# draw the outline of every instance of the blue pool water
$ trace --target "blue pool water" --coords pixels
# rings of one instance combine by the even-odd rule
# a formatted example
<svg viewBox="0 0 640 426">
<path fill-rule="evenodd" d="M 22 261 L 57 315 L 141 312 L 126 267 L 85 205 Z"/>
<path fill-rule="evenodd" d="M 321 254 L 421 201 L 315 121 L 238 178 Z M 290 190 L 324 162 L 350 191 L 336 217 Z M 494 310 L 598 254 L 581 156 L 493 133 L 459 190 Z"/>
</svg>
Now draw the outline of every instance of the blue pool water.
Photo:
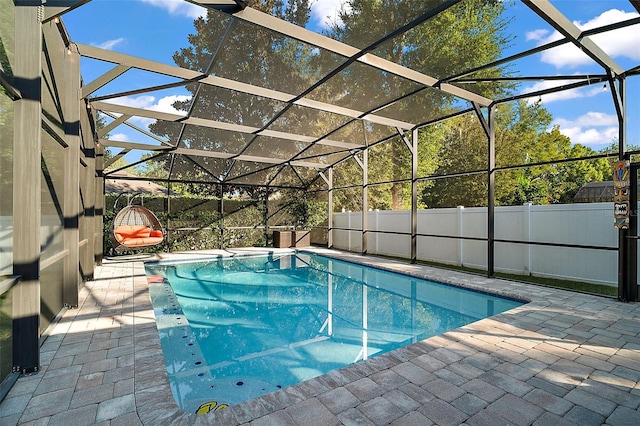
<svg viewBox="0 0 640 426">
<path fill-rule="evenodd" d="M 187 412 L 204 412 L 223 408 L 294 384 L 519 306 L 521 302 L 481 293 L 307 253 L 295 253 L 281 255 L 247 256 L 181 263 L 153 262 L 146 264 L 147 275 L 163 276 L 159 283 L 150 285 L 150 291 L 171 387 L 177 402 Z"/>
</svg>

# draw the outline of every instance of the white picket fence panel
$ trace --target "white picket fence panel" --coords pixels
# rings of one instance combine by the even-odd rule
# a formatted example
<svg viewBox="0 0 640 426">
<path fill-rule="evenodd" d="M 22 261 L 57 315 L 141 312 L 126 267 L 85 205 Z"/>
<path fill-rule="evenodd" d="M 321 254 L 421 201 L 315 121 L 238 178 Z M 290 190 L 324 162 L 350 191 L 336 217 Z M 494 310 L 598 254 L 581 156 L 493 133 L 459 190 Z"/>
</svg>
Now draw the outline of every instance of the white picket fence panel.
<svg viewBox="0 0 640 426">
<path fill-rule="evenodd" d="M 579 203 L 577 204 L 508 206 L 495 208 L 495 239 L 605 247 L 618 247 L 618 232 L 613 223 L 613 203 Z M 617 251 L 559 247 L 528 244 L 495 243 L 495 271 L 544 277 L 551 277 L 617 286 Z M 419 210 L 417 233 L 472 238 L 487 238 L 487 209 L 480 207 L 469 208 L 458 207 L 439 209 Z M 438 237 L 417 237 L 417 259 L 482 269 L 487 269 L 487 241 Z M 338 212 L 333 215 L 333 227 L 351 230 L 334 230 L 333 241 L 335 249 L 362 252 L 362 212 Z M 409 258 L 411 236 L 367 231 L 367 253 Z M 410 211 L 368 211 L 368 230 L 395 232 L 410 234 Z"/>
</svg>

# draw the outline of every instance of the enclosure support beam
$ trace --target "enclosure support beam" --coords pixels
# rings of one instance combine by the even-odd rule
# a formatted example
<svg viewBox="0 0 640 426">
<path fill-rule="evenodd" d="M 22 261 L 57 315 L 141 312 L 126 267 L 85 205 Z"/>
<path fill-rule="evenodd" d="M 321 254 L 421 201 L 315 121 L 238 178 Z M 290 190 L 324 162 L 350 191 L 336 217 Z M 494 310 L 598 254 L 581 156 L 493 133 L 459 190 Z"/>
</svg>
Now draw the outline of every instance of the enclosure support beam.
<svg viewBox="0 0 640 426">
<path fill-rule="evenodd" d="M 102 252 L 103 242 L 103 217 L 98 208 L 101 205 L 97 198 L 102 197 L 103 184 L 96 183 L 97 157 L 97 151 L 93 137 L 93 133 L 89 133 L 90 136 L 84 139 L 84 144 L 81 149 L 82 155 L 79 170 L 79 176 L 80 180 L 83 184 L 83 190 L 81 198 L 84 210 L 82 210 L 83 216 L 80 220 L 80 231 L 79 235 L 85 245 L 79 248 L 80 269 L 81 275 L 84 280 L 89 280 L 93 279 L 97 254 Z"/>
<path fill-rule="evenodd" d="M 417 197 L 418 193 L 417 188 L 418 180 L 417 182 L 418 170 L 418 130 L 414 129 L 412 132 L 412 143 L 411 147 L 412 163 L 411 186 L 411 259 L 411 263 L 414 264 L 417 262 L 417 212 L 418 202 Z"/>
<path fill-rule="evenodd" d="M 219 222 L 218 222 L 220 237 L 219 246 L 220 250 L 225 248 L 224 241 L 224 186 L 222 183 L 220 186 L 220 190 L 219 213 Z"/>
<path fill-rule="evenodd" d="M 333 248 L 333 167 L 331 167 L 327 170 L 328 190 L 328 200 L 327 207 L 328 211 L 327 220 L 327 246 L 329 249 Z"/>
<path fill-rule="evenodd" d="M 627 244 L 629 234 L 627 229 L 619 228 L 618 233 L 618 299 L 622 301 L 628 300 L 627 296 L 628 266 L 629 266 Z M 624 129 L 624 106 L 623 99 L 625 86 L 624 88 L 624 79 L 617 79 L 619 85 L 611 85 L 611 90 L 618 117 L 619 128 L 618 145 L 618 160 L 623 161 L 629 158 L 626 154 L 626 141 Z"/>
<path fill-rule="evenodd" d="M 264 196 L 263 218 L 264 230 L 265 246 L 268 247 L 269 245 L 269 195 L 270 191 L 269 190 L 269 186 L 266 186 Z"/>
<path fill-rule="evenodd" d="M 165 226 L 166 234 L 166 238 L 165 242 L 166 242 L 167 251 L 171 252 L 173 246 L 171 238 L 172 238 L 171 232 L 170 230 L 172 205 L 171 207 L 171 180 L 168 176 L 166 183 L 166 189 L 167 187 L 166 196 L 166 221 Z"/>
<path fill-rule="evenodd" d="M 61 55 L 64 59 L 64 70 L 61 74 L 65 80 L 61 86 L 68 89 L 63 95 L 63 109 L 65 140 L 68 145 L 65 149 L 64 197 L 63 202 L 64 224 L 64 232 L 63 237 L 64 247 L 68 254 L 65 258 L 64 265 L 63 292 L 63 304 L 67 307 L 78 307 L 78 286 L 82 280 L 79 267 L 80 262 L 79 255 L 79 219 L 81 214 L 80 209 L 80 166 L 79 162 L 80 154 L 80 123 L 81 105 L 78 96 L 81 81 L 80 72 L 80 59 L 78 53 L 69 48 L 67 55 Z"/>
<path fill-rule="evenodd" d="M 120 64 L 105 73 L 101 76 L 82 87 L 81 92 L 81 96 L 83 99 L 95 92 L 131 69 L 132 67 L 128 65 L 122 65 Z M 111 123 L 106 127 L 111 127 L 108 129 L 101 129 L 101 136 L 108 134 L 108 132 L 118 126 Z M 121 123 L 127 120 L 126 116 L 115 121 Z"/>
<path fill-rule="evenodd" d="M 362 195 L 362 254 L 367 254 L 368 250 L 368 156 L 369 148 L 367 148 L 362 151 L 363 158 L 362 163 L 363 178 Z"/>
<path fill-rule="evenodd" d="M 474 101 L 486 106 L 490 104 L 491 100 L 470 91 L 440 81 L 436 78 L 426 75 L 376 56 L 371 53 L 380 45 L 392 37 L 396 37 L 427 21 L 442 11 L 457 4 L 459 0 L 444 1 L 438 6 L 422 14 L 387 36 L 370 45 L 363 50 L 347 45 L 323 35 L 314 32 L 265 13 L 249 7 L 233 15 L 239 18 L 257 25 L 320 48 L 340 55 L 349 58 L 348 62 L 359 61 L 382 71 L 394 74 L 406 79 L 431 87 L 437 86 L 441 90 L 447 93 L 470 101 Z"/>
<path fill-rule="evenodd" d="M 631 187 L 629 229 L 618 229 L 618 299 L 622 301 L 634 301 L 638 298 L 637 275 L 637 239 L 631 237 L 637 237 L 637 168 L 631 168 L 631 177 L 630 181 Z M 615 80 L 618 84 L 610 84 L 615 107 L 618 117 L 619 128 L 618 143 L 618 159 L 621 161 L 630 159 L 630 155 L 627 154 L 626 135 L 626 82 L 623 76 L 617 76 Z"/>
<path fill-rule="evenodd" d="M 43 21 L 47 22 L 54 18 L 70 11 L 87 3 L 92 0 L 51 0 L 47 1 L 43 1 L 42 4 L 45 9 L 44 13 L 44 17 Z M 16 0 L 16 5 L 18 2 Z"/>
<path fill-rule="evenodd" d="M 105 206 L 105 192 L 104 169 L 104 148 L 101 144 L 97 143 L 95 147 L 95 180 L 96 208 L 95 212 L 96 218 L 97 233 L 98 235 L 95 242 L 95 252 L 94 254 L 96 265 L 102 265 L 104 254 L 104 218 L 106 209 Z"/>
<path fill-rule="evenodd" d="M 15 79 L 15 87 L 22 93 L 22 98 L 16 101 L 14 111 L 13 178 L 14 185 L 13 198 L 13 274 L 21 276 L 21 282 L 13 289 L 13 369 L 25 373 L 30 373 L 39 370 L 40 283 L 39 279 L 40 265 L 41 191 L 41 129 L 42 113 L 41 64 L 42 50 L 41 9 L 36 6 L 15 6 L 15 56 L 14 75 L 21 77 Z"/>
<path fill-rule="evenodd" d="M 580 28 L 566 17 L 547 0 L 526 0 L 525 4 L 550 25 L 555 28 L 558 32 L 564 36 L 588 56 L 610 73 L 617 75 L 624 74 L 624 69 L 617 64 L 612 58 L 588 37 L 585 36 Z"/>
<path fill-rule="evenodd" d="M 487 118 L 484 117 L 480 105 L 473 103 L 473 107 L 487 137 L 488 142 L 487 165 L 488 184 L 487 199 L 487 273 L 488 277 L 494 277 L 495 228 L 495 132 L 494 119 L 496 105 L 491 105 L 488 109 Z"/>
<path fill-rule="evenodd" d="M 627 277 L 626 300 L 631 301 L 638 301 L 637 270 L 637 238 L 626 238 L 627 262 L 628 267 Z M 630 211 L 628 235 L 638 237 L 638 209 L 637 211 L 638 199 L 637 189 L 638 181 L 638 173 L 639 167 L 632 166 L 630 172 L 630 196 L 629 203 L 631 207 Z"/>
<path fill-rule="evenodd" d="M 488 129 L 488 184 L 487 217 L 487 276 L 492 278 L 495 274 L 495 166 L 495 127 L 494 123 L 495 115 L 495 106 L 491 105 L 488 111 L 488 121 L 487 125 Z"/>
</svg>

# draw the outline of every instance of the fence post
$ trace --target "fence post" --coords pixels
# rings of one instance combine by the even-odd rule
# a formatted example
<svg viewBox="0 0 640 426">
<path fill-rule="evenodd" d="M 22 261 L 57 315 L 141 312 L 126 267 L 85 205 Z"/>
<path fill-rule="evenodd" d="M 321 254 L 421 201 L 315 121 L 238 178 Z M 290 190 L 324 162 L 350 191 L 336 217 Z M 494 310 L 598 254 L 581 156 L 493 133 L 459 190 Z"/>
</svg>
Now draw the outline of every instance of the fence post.
<svg viewBox="0 0 640 426">
<path fill-rule="evenodd" d="M 463 216 L 464 210 L 464 206 L 457 206 L 457 224 L 458 236 L 463 237 L 464 233 L 464 220 Z M 458 266 L 464 266 L 464 240 L 461 238 L 457 238 L 458 254 Z"/>
<path fill-rule="evenodd" d="M 348 239 L 348 251 L 351 251 L 351 227 L 351 210 L 348 210 L 347 213 L 347 219 Z"/>
<path fill-rule="evenodd" d="M 377 231 L 379 230 L 379 219 L 380 221 L 379 214 L 380 210 L 379 209 L 375 209 L 374 216 L 374 228 L 376 232 L 374 233 L 375 237 L 375 253 L 378 254 L 379 252 L 379 235 Z"/>
<path fill-rule="evenodd" d="M 524 264 L 524 272 L 529 275 L 531 275 L 531 246 L 529 243 L 531 240 L 531 211 L 532 203 L 524 203 L 523 208 L 523 240 L 527 242 L 525 245 Z"/>
</svg>

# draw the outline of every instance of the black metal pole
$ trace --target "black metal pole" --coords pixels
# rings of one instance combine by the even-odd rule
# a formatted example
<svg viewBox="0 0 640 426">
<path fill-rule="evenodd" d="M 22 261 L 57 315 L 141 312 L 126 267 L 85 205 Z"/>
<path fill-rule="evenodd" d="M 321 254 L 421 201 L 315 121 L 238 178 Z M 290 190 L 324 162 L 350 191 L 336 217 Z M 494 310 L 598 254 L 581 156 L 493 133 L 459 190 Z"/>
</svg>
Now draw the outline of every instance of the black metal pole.
<svg viewBox="0 0 640 426">
<path fill-rule="evenodd" d="M 224 238 L 224 185 L 220 184 L 220 189 L 219 213 L 218 226 L 219 224 L 219 238 L 220 236 L 219 245 L 219 249 L 225 249 Z"/>
<path fill-rule="evenodd" d="M 494 124 L 495 106 L 490 106 L 488 113 L 488 188 L 487 221 L 487 272 L 489 278 L 495 276 L 495 128 Z"/>
<path fill-rule="evenodd" d="M 411 148 L 412 162 L 411 189 L 411 245 L 410 249 L 411 257 L 411 263 L 414 264 L 417 262 L 417 212 L 418 200 L 417 202 L 418 192 L 417 187 L 418 183 L 417 179 L 418 173 L 418 129 L 414 129 L 412 132 Z"/>
<path fill-rule="evenodd" d="M 628 301 L 636 301 L 638 298 L 637 271 L 637 253 L 638 219 L 638 197 L 637 190 L 638 180 L 637 175 L 639 166 L 630 166 L 630 174 L 629 221 L 628 238 L 626 239 L 627 261 L 627 284 L 626 295 Z"/>
</svg>

